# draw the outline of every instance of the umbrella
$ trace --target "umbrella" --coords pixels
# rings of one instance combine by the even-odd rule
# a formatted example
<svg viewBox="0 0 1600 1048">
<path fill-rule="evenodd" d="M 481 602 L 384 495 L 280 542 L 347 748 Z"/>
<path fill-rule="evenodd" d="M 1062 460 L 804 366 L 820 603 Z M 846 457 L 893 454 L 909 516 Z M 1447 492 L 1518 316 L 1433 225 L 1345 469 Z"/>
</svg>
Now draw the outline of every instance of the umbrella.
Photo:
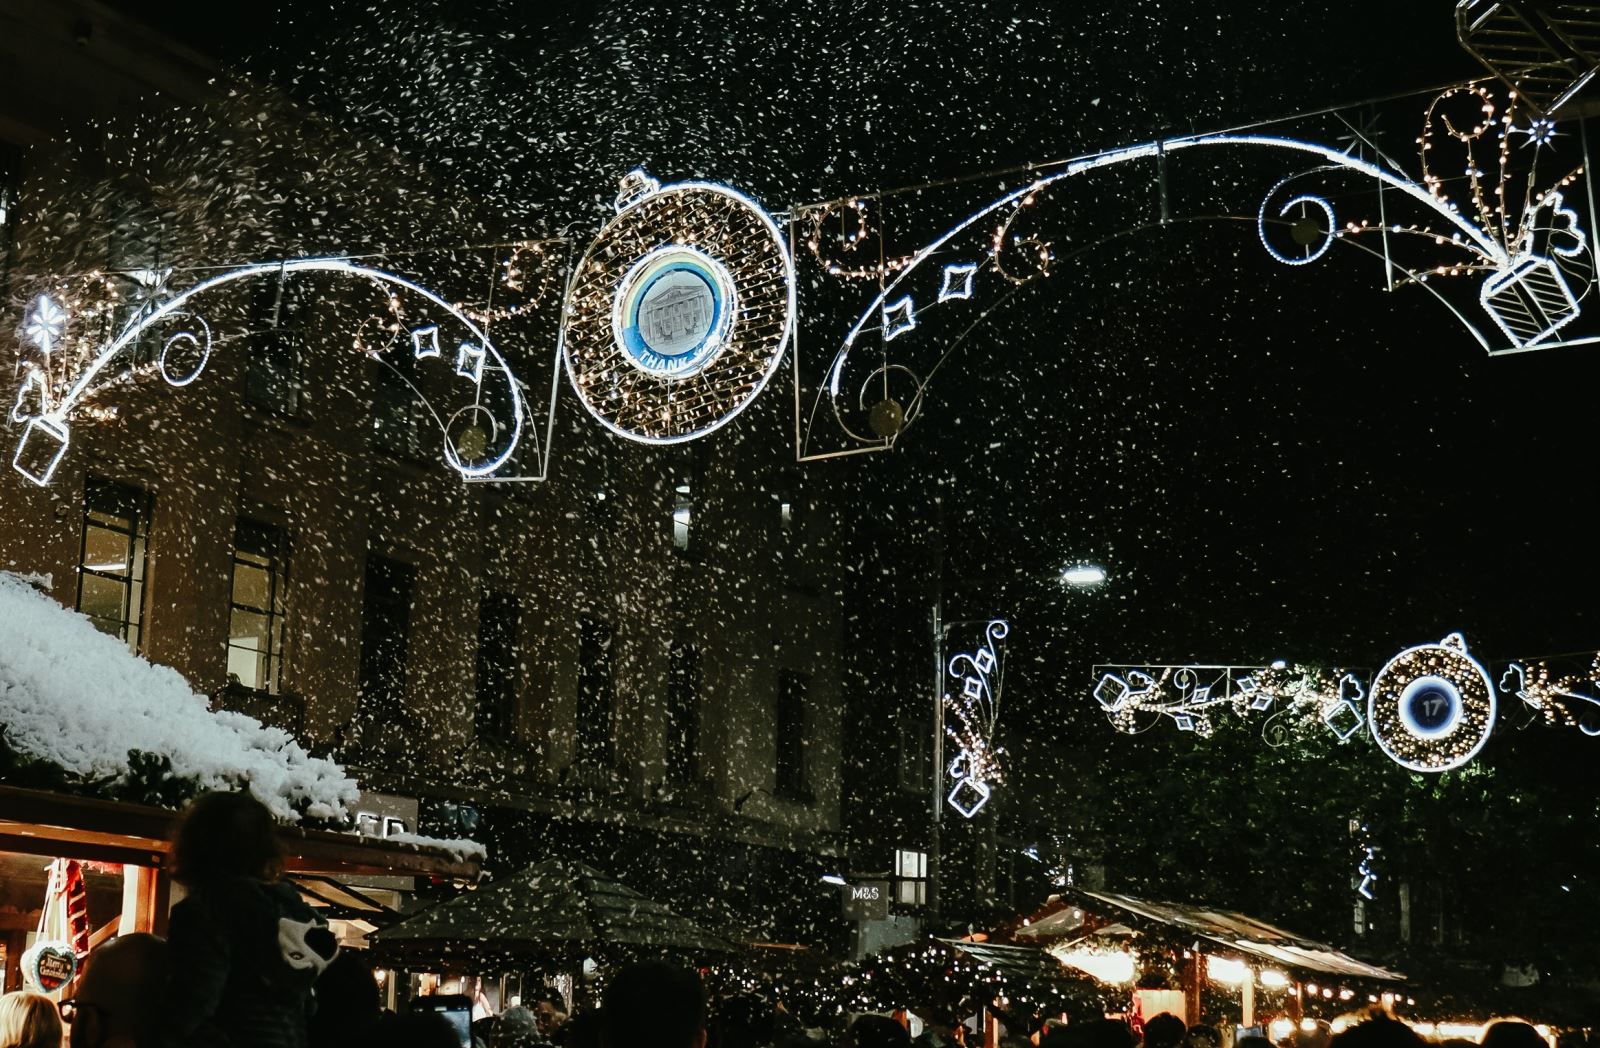
<svg viewBox="0 0 1600 1048">
<path fill-rule="evenodd" d="M 737 952 L 737 946 L 584 864 L 555 859 L 541 862 L 396 923 L 371 936 L 375 958 L 404 966 L 443 960 L 567 965 L 591 955 L 726 954 Z"/>
</svg>

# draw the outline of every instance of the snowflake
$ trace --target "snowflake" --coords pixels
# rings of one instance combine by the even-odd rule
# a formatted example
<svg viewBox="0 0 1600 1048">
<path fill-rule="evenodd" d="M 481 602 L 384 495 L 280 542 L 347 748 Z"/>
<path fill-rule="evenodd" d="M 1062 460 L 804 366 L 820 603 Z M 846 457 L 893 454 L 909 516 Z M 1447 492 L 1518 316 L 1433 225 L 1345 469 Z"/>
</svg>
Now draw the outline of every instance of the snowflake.
<svg viewBox="0 0 1600 1048">
<path fill-rule="evenodd" d="M 49 354 L 65 332 L 67 318 L 65 313 L 49 296 L 40 296 L 34 310 L 25 327 L 25 334 L 44 352 Z"/>
</svg>

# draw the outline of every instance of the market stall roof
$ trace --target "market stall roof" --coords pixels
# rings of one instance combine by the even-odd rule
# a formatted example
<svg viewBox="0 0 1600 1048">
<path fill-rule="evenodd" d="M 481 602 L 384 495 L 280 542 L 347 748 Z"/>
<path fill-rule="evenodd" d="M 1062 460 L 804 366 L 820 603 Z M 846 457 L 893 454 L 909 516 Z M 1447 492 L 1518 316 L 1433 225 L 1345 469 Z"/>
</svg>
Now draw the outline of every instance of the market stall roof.
<svg viewBox="0 0 1600 1048">
<path fill-rule="evenodd" d="M 295 737 L 240 713 L 215 709 L 175 669 L 153 663 L 129 651 L 123 640 L 100 631 L 87 616 L 62 606 L 35 586 L 43 580 L 0 571 L 0 767 L 14 785 L 60 785 L 101 796 L 143 797 L 134 786 L 164 797 L 181 785 L 190 796 L 206 790 L 247 788 L 283 822 L 339 821 L 359 796 L 358 786 L 336 762 L 309 754 Z"/>
<path fill-rule="evenodd" d="M 94 861 L 161 867 L 180 813 L 164 808 L 5 786 L 0 786 L 0 850 Z M 298 827 L 281 827 L 278 836 L 286 854 L 286 872 L 310 874 L 417 876 L 474 881 L 480 876 L 479 861 L 442 846 L 429 846 Z"/>
<path fill-rule="evenodd" d="M 1041 911 L 1012 933 L 1023 941 L 1044 941 L 1077 938 L 1105 930 L 1108 923 L 1117 922 L 1133 931 L 1172 931 L 1210 943 L 1218 953 L 1239 955 L 1297 972 L 1385 982 L 1403 981 L 1406 976 L 1353 958 L 1340 951 L 1240 913 L 1188 904 L 1151 901 L 1104 891 L 1074 889 L 1052 897 Z"/>
<path fill-rule="evenodd" d="M 957 939 L 940 939 L 939 941 L 968 956 L 984 966 L 998 971 L 1008 979 L 1016 979 L 1027 985 L 1053 985 L 1069 996 L 1081 996 L 1090 984 L 1085 978 L 1065 966 L 1042 948 Z"/>
<path fill-rule="evenodd" d="M 690 954 L 726 954 L 738 951 L 735 945 L 596 870 L 580 863 L 548 859 L 401 921 L 371 936 L 375 954 L 398 963 L 438 960 L 447 957 L 472 957 L 482 960 L 556 960 L 610 948 L 628 951 L 665 951 Z"/>
</svg>

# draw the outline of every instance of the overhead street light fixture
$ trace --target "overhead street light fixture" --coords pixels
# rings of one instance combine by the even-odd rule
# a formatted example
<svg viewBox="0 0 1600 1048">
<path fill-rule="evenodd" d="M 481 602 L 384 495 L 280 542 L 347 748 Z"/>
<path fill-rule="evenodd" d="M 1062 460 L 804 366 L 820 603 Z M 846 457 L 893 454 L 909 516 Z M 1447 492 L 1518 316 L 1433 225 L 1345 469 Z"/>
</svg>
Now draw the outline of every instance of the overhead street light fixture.
<svg viewBox="0 0 1600 1048">
<path fill-rule="evenodd" d="M 1106 580 L 1107 574 L 1104 568 L 1098 565 L 1087 563 L 1081 563 L 1064 568 L 1061 574 L 1061 583 L 1072 586 L 1092 586 L 1100 584 Z"/>
</svg>

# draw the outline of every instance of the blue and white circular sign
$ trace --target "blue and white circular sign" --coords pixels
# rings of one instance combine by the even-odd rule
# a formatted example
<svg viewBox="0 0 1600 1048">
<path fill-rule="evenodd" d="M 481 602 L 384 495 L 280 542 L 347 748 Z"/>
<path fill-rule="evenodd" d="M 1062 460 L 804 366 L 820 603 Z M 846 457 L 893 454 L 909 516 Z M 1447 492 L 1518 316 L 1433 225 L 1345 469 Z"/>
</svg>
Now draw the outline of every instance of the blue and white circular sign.
<svg viewBox="0 0 1600 1048">
<path fill-rule="evenodd" d="M 724 266 L 703 252 L 685 245 L 670 245 L 647 254 L 626 274 L 616 296 L 613 323 L 615 339 L 628 362 L 650 376 L 672 379 L 693 376 L 713 361 L 727 343 L 728 332 L 735 309 L 733 283 Z"/>
</svg>

